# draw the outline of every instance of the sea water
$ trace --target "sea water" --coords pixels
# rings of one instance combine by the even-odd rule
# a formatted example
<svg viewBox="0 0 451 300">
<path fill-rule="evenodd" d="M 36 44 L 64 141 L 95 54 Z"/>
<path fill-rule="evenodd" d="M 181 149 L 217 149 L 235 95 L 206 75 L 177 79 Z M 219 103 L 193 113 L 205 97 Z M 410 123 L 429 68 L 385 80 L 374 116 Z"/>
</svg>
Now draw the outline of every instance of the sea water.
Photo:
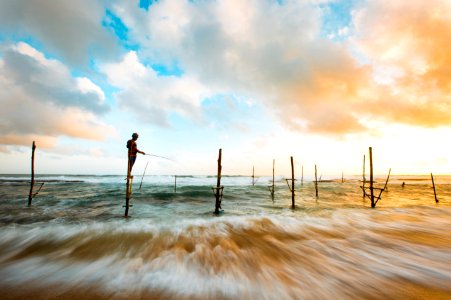
<svg viewBox="0 0 451 300">
<path fill-rule="evenodd" d="M 28 208 L 29 176 L 0 174 L 0 298 L 85 299 L 103 298 L 122 299 L 132 298 L 153 299 L 376 299 L 384 298 L 451 299 L 451 177 L 437 175 L 435 182 L 439 203 L 435 203 L 432 185 L 429 176 L 393 176 L 375 209 L 370 209 L 370 201 L 363 196 L 358 177 L 318 182 L 319 196 L 315 196 L 314 183 L 308 179 L 295 181 L 296 207 L 291 209 L 291 193 L 284 178 L 276 177 L 274 198 L 268 190 L 272 177 L 259 177 L 254 186 L 249 176 L 224 176 L 221 182 L 224 187 L 221 215 L 214 215 L 215 198 L 211 189 L 216 183 L 216 176 L 178 176 L 175 183 L 175 176 L 135 176 L 129 218 L 124 218 L 125 190 L 125 176 L 76 176 L 68 175 L 36 176 L 35 193 L 43 180 L 44 185 Z M 376 186 L 384 187 L 385 178 L 376 178 Z"/>
</svg>

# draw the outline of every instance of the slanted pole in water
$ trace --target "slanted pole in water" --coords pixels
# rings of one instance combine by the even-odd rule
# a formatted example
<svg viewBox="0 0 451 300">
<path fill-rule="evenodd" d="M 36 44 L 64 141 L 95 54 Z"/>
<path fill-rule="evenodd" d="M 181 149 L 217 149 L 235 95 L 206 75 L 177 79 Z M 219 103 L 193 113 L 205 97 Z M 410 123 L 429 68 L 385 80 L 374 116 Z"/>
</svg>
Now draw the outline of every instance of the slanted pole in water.
<svg viewBox="0 0 451 300">
<path fill-rule="evenodd" d="M 34 161 L 36 145 L 35 146 L 35 141 L 33 141 L 32 146 L 31 166 L 31 177 L 30 190 L 28 200 L 28 206 L 31 206 L 33 195 L 33 187 L 35 182 L 34 175 Z M 42 188 L 42 185 L 41 186 Z"/>
<path fill-rule="evenodd" d="M 221 179 L 222 165 L 221 166 L 222 154 L 222 149 L 219 149 L 218 166 L 217 180 L 217 184 L 216 187 L 213 187 L 213 192 L 214 190 L 216 200 L 215 205 L 215 214 L 219 214 L 219 209 L 221 209 L 221 202 L 223 194 L 223 187 L 220 183 Z"/>
<path fill-rule="evenodd" d="M 438 203 L 439 201 L 437 197 L 435 185 L 434 180 L 433 174 L 431 172 L 431 178 L 434 192 L 435 202 Z"/>
<path fill-rule="evenodd" d="M 177 175 L 174 175 L 175 180 L 174 185 L 174 193 L 176 193 L 177 179 Z"/>
<path fill-rule="evenodd" d="M 344 172 L 342 170 L 342 183 L 344 183 Z"/>
<path fill-rule="evenodd" d="M 317 171 L 317 166 L 315 163 L 315 183 L 314 181 L 315 187 L 315 192 L 317 199 L 318 197 L 318 186 Z"/>
<path fill-rule="evenodd" d="M 375 208 L 376 204 L 374 200 L 374 195 L 373 178 L 373 169 L 372 152 L 372 147 L 369 147 L 369 151 L 370 169 L 370 193 L 371 207 L 374 208 Z"/>
<path fill-rule="evenodd" d="M 291 182 L 292 180 L 292 186 L 291 190 L 292 194 L 292 209 L 296 208 L 295 207 L 295 184 L 294 169 L 294 165 L 293 158 L 291 155 L 291 165 L 292 177 Z"/>
</svg>

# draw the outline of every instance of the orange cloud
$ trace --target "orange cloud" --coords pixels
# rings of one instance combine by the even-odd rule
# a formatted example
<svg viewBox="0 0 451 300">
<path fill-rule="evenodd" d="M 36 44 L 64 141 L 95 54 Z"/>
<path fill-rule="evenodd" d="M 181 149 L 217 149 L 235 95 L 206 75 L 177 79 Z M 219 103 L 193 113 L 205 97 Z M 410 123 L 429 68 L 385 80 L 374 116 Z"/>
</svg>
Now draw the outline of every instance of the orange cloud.
<svg viewBox="0 0 451 300">
<path fill-rule="evenodd" d="M 374 114 L 393 121 L 429 127 L 451 124 L 451 47 L 449 43 L 451 39 L 451 5 L 450 1 L 432 0 L 425 4 L 423 0 L 403 1 L 367 1 L 367 6 L 355 12 L 354 19 L 357 32 L 354 41 L 357 46 L 370 61 L 374 68 L 374 76 L 379 77 L 378 70 L 383 69 L 392 71 L 383 75 L 386 81 L 377 92 L 377 101 L 370 101 L 367 106 Z"/>
</svg>

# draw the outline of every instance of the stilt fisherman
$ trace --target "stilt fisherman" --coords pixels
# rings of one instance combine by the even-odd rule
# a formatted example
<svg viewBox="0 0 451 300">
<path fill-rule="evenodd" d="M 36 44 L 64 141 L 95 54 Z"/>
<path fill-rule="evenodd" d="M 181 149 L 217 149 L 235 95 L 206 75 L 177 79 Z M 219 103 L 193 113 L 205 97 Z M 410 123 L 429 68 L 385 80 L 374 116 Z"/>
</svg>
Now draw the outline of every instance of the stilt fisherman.
<svg viewBox="0 0 451 300">
<path fill-rule="evenodd" d="M 132 135 L 132 139 L 131 139 L 127 141 L 128 155 L 128 162 L 129 174 L 131 174 L 132 169 L 135 162 L 136 161 L 137 153 L 141 153 L 141 154 L 145 155 L 145 152 L 141 151 L 137 148 L 137 145 L 136 140 L 137 140 L 139 136 L 137 133 L 133 133 Z"/>
</svg>

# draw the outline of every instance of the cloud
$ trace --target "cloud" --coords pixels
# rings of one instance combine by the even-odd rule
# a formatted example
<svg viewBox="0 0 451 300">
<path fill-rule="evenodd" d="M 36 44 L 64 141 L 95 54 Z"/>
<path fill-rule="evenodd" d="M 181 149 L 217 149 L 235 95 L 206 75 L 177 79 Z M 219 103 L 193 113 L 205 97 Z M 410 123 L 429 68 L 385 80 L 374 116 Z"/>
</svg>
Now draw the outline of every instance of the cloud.
<svg viewBox="0 0 451 300">
<path fill-rule="evenodd" d="M 437 126 L 450 124 L 449 73 L 450 58 L 447 43 L 450 37 L 449 2 L 434 0 L 425 8 L 423 1 L 415 0 L 407 5 L 402 1 L 366 1 L 354 10 L 352 23 L 341 32 L 347 36 L 343 39 L 335 42 L 322 37 L 321 27 L 325 4 L 299 1 L 285 1 L 281 4 L 276 1 L 200 1 L 196 2 L 168 0 L 153 3 L 147 11 L 127 3 L 116 1 L 112 8 L 130 30 L 128 36 L 142 46 L 137 54 L 142 59 L 170 64 L 176 61 L 184 71 L 183 79 L 196 77 L 196 84 L 207 88 L 213 93 L 238 94 L 251 98 L 272 109 L 282 122 L 291 128 L 324 134 L 341 134 L 371 130 L 364 120 L 372 120 L 424 126 Z M 154 116 L 161 116 L 161 112 L 154 108 Z M 139 109 L 145 104 L 133 103 Z M 145 97 L 149 103 L 156 100 Z M 127 98 L 137 98 L 136 93 Z"/>
<path fill-rule="evenodd" d="M 36 1 L 16 0 L 14 1 L 0 1 L 0 32 L 15 37 L 33 38 L 43 45 L 47 50 L 71 65 L 87 65 L 91 56 L 109 58 L 115 56 L 119 51 L 114 35 L 101 26 L 105 11 L 100 1 L 91 1 L 87 0 L 73 1 L 68 0 L 58 1 L 46 0 Z"/>
<path fill-rule="evenodd" d="M 371 0 L 365 2 L 365 6 L 355 11 L 353 15 L 356 31 L 356 35 L 353 40 L 362 55 L 366 56 L 373 68 L 373 77 L 382 84 L 377 92 L 377 97 L 367 103 L 367 109 L 372 111 L 377 116 L 388 121 L 431 127 L 447 125 L 451 124 L 451 53 L 449 43 L 451 36 L 451 5 L 450 1 L 434 0 L 428 1 L 427 6 L 422 0 L 404 1 L 377 1 Z"/>
<path fill-rule="evenodd" d="M 200 102 L 210 93 L 208 89 L 191 77 L 180 78 L 173 76 L 159 76 L 151 67 L 147 67 L 140 62 L 136 52 L 130 51 L 119 62 L 102 65 L 101 70 L 107 78 L 109 83 L 119 89 L 120 91 L 115 94 L 119 107 L 126 111 L 131 111 L 138 115 L 141 121 L 162 126 L 171 126 L 168 118 L 171 113 L 175 113 L 194 120 L 201 118 Z"/>
<path fill-rule="evenodd" d="M 87 78 L 73 78 L 67 68 L 60 62 L 56 60 L 49 60 L 41 53 L 27 44 L 21 43 L 14 46 L 6 47 L 0 62 L 0 104 L 2 108 L 0 112 L 0 144 L 7 145 L 28 145 L 31 140 L 35 140 L 45 147 L 53 147 L 58 136 L 65 136 L 96 140 L 102 140 L 115 133 L 113 129 L 99 121 L 99 114 L 106 112 L 108 108 L 104 101 L 104 96 L 102 90 Z"/>
</svg>

